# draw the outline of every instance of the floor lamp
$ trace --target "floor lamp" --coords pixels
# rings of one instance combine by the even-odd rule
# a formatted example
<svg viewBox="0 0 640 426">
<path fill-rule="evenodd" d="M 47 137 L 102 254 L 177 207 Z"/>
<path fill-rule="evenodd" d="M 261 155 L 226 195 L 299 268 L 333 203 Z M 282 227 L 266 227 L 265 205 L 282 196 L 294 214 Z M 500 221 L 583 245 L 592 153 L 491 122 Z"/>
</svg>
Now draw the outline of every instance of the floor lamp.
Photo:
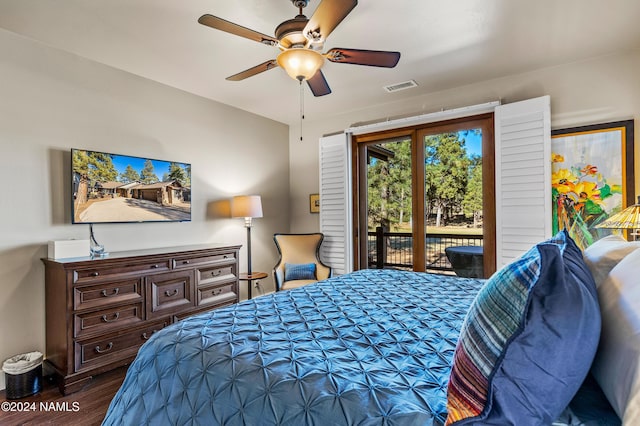
<svg viewBox="0 0 640 426">
<path fill-rule="evenodd" d="M 235 218 L 245 218 L 245 226 L 247 229 L 247 245 L 248 267 L 248 274 L 250 277 L 252 273 L 251 252 L 251 235 L 252 219 L 263 217 L 261 198 L 259 195 L 245 195 L 233 197 L 231 205 L 231 216 Z"/>
</svg>

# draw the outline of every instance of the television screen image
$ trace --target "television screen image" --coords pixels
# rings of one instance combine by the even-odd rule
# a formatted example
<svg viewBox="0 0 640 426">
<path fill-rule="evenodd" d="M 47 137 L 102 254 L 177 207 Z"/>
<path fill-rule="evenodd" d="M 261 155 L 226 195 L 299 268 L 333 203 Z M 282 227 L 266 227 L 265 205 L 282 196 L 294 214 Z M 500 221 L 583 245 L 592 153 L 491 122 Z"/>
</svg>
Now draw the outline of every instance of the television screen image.
<svg viewBox="0 0 640 426">
<path fill-rule="evenodd" d="M 86 223 L 167 222 L 191 221 L 191 164 L 78 149 L 72 149 L 72 220 L 73 224 Z"/>
</svg>

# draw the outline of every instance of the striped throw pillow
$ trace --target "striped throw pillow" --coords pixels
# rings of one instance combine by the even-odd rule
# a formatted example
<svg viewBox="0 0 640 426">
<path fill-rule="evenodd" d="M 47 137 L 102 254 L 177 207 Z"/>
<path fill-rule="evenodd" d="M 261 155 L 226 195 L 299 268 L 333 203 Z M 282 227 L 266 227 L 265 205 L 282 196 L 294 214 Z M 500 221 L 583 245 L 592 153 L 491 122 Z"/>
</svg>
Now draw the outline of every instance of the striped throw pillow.
<svg viewBox="0 0 640 426">
<path fill-rule="evenodd" d="M 499 425 L 514 424 L 520 426 L 550 424 L 559 416 L 575 394 L 587 374 L 596 351 L 600 330 L 600 317 L 594 281 L 582 258 L 582 253 L 564 230 L 552 239 L 539 244 L 492 276 L 478 294 L 465 319 L 455 352 L 448 388 L 448 412 L 447 425 Z"/>
</svg>

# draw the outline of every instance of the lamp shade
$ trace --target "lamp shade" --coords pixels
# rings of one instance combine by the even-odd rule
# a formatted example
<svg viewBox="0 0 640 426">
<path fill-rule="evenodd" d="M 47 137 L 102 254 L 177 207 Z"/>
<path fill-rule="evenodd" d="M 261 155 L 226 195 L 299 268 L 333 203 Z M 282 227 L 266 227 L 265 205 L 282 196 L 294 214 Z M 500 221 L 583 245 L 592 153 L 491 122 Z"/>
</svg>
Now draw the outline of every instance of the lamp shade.
<svg viewBox="0 0 640 426">
<path fill-rule="evenodd" d="M 628 229 L 633 229 L 640 228 L 640 205 L 634 205 L 612 216 L 595 227 L 599 228 Z"/>
<path fill-rule="evenodd" d="M 310 49 L 299 47 L 291 48 L 280 53 L 277 58 L 277 61 L 280 67 L 284 68 L 287 73 L 291 78 L 302 81 L 303 80 L 307 80 L 314 76 L 318 70 L 323 66 L 324 57 L 316 51 Z"/>
<path fill-rule="evenodd" d="M 263 217 L 261 198 L 259 195 L 244 195 L 233 197 L 231 205 L 231 216 L 233 217 L 256 218 Z"/>
<path fill-rule="evenodd" d="M 596 228 L 625 229 L 636 229 L 640 228 L 640 196 L 637 203 L 615 214 L 596 226 Z"/>
</svg>

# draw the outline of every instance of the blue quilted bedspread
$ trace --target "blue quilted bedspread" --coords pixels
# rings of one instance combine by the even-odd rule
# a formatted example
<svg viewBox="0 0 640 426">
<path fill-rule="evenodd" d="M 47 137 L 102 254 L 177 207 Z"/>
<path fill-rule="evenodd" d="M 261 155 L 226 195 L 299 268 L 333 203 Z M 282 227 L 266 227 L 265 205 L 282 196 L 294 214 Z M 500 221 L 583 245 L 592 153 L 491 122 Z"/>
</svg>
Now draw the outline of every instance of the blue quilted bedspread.
<svg viewBox="0 0 640 426">
<path fill-rule="evenodd" d="M 156 333 L 140 350 L 110 406 L 103 424 L 200 425 L 427 425 L 443 423 L 446 417 L 446 388 L 454 349 L 465 314 L 483 281 L 392 270 L 364 270 L 300 288 L 254 299 L 186 319 Z"/>
</svg>

